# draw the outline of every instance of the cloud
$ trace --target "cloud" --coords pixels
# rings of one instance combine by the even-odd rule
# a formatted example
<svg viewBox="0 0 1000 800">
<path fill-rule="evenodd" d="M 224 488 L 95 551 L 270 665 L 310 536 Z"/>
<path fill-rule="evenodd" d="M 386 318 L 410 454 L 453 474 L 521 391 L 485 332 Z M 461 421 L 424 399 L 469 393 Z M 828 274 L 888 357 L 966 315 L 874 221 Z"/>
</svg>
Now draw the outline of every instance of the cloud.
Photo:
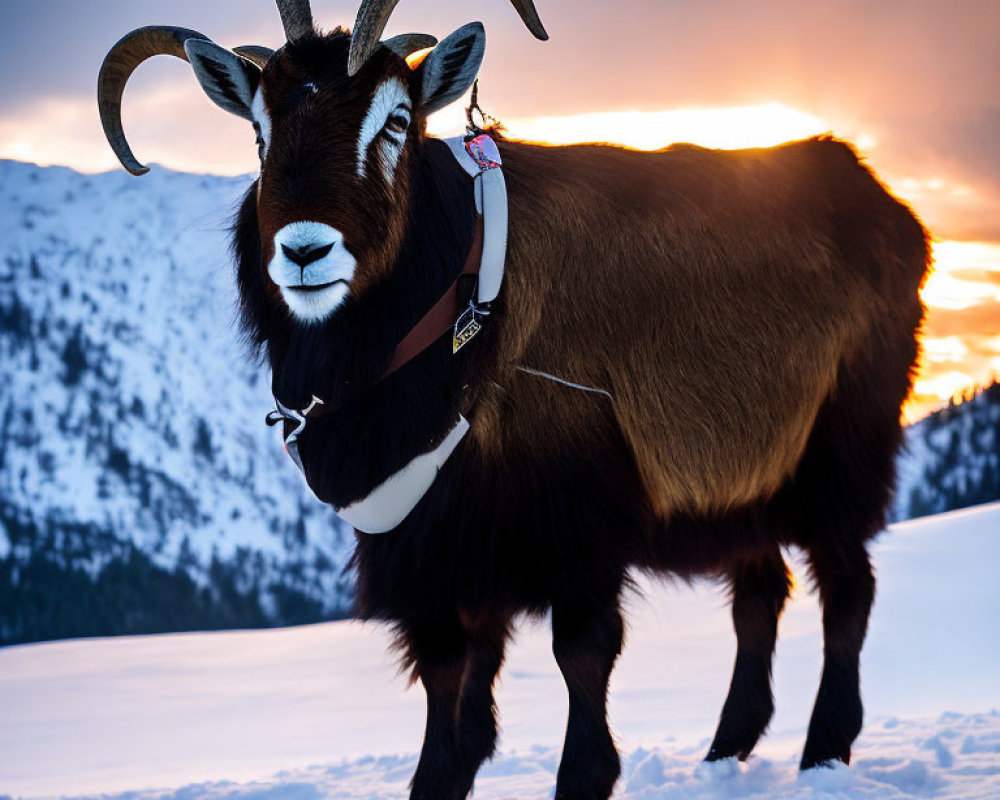
<svg viewBox="0 0 1000 800">
<path fill-rule="evenodd" d="M 179 170 L 222 174 L 242 174 L 256 171 L 258 166 L 253 131 L 245 121 L 222 113 L 204 97 L 193 79 L 186 85 L 168 83 L 143 90 L 130 86 L 123 106 L 123 124 L 131 146 L 139 161 L 162 163 Z M 39 100 L 30 106 L 27 113 L 12 117 L 0 115 L 0 156 L 44 164 L 68 164 L 84 171 L 99 171 L 118 168 L 118 162 L 104 137 L 94 100 L 66 97 Z"/>
</svg>

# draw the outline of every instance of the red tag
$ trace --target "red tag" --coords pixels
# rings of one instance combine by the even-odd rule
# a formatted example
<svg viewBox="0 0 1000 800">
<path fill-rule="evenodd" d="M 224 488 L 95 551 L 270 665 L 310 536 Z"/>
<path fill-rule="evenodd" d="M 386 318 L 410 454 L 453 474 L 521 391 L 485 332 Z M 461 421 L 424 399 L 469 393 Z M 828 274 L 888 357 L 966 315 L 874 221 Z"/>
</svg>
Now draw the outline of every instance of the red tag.
<svg viewBox="0 0 1000 800">
<path fill-rule="evenodd" d="M 483 171 L 500 168 L 502 164 L 502 160 L 496 144 L 487 134 L 483 134 L 465 142 L 465 147 L 467 151 Z"/>
</svg>

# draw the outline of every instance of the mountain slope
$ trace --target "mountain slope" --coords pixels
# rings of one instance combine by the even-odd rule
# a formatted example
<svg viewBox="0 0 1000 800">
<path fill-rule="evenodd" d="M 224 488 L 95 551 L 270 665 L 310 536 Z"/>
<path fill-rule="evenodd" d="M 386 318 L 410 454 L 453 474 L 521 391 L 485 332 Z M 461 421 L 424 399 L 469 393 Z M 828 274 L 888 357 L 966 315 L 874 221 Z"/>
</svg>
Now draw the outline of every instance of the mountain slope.
<svg viewBox="0 0 1000 800">
<path fill-rule="evenodd" d="M 90 176 L 63 169 L 0 161 L 0 473 L 0 642 L 79 634 L 263 624 L 336 616 L 348 608 L 351 588 L 341 575 L 352 535 L 310 496 L 263 419 L 272 406 L 266 370 L 250 361 L 235 332 L 235 288 L 228 251 L 228 220 L 250 179 L 188 175 L 157 168 L 140 180 L 121 172 Z M 78 586 L 94 608 L 74 613 L 72 586 Z M 121 608 L 138 597 L 133 611 Z"/>
<path fill-rule="evenodd" d="M 907 428 L 905 447 L 898 460 L 899 479 L 893 514 L 897 520 L 919 517 L 987 502 L 1000 498 L 1000 383 L 994 382 L 962 402 L 953 402 Z"/>
</svg>

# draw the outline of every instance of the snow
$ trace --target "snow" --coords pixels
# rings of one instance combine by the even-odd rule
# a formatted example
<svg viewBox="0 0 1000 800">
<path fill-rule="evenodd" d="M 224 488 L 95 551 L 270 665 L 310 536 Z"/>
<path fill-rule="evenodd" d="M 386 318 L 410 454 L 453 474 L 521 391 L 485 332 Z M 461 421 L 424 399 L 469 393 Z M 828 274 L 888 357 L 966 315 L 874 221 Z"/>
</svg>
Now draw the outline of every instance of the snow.
<svg viewBox="0 0 1000 800">
<path fill-rule="evenodd" d="M 896 525 L 874 548 L 880 587 L 861 670 L 868 722 L 855 747 L 853 766 L 798 775 L 796 764 L 819 674 L 821 647 L 816 599 L 799 584 L 783 618 L 775 667 L 776 715 L 769 734 L 747 764 L 702 762 L 725 693 L 735 644 L 723 594 L 717 587 L 639 580 L 644 592 L 629 599 L 629 640 L 611 684 L 611 721 L 623 754 L 623 775 L 614 795 L 621 800 L 768 798 L 840 800 L 848 798 L 1000 798 L 1000 635 L 1000 588 L 994 575 L 1000 559 L 1000 503 Z M 423 728 L 423 693 L 396 674 L 385 629 L 352 621 L 285 629 L 66 641 L 0 649 L 0 793 L 26 797 L 115 795 L 122 800 L 296 800 L 405 798 Z M 502 719 L 500 753 L 479 775 L 475 798 L 533 800 L 552 796 L 567 703 L 543 625 L 522 625 L 497 690 Z"/>
</svg>

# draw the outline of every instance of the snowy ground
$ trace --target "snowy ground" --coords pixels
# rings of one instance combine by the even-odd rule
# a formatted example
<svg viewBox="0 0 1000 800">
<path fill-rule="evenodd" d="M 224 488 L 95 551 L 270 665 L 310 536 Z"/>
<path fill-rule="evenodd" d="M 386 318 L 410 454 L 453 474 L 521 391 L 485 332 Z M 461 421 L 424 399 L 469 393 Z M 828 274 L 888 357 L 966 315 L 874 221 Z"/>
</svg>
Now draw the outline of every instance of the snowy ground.
<svg viewBox="0 0 1000 800">
<path fill-rule="evenodd" d="M 821 647 L 815 599 L 800 585 L 784 617 L 774 672 L 778 710 L 769 733 L 747 765 L 701 763 L 727 687 L 734 642 L 724 598 L 717 588 L 649 584 L 631 600 L 629 641 L 612 683 L 611 719 L 623 752 L 624 770 L 615 798 L 632 800 L 770 798 L 841 800 L 845 798 L 1000 798 L 1000 503 L 896 526 L 874 549 L 881 587 L 862 664 L 868 724 L 855 747 L 853 767 L 797 775 L 796 765 L 819 672 Z M 0 649 L 0 792 L 22 797 L 120 795 L 123 800 L 308 800 L 332 798 L 404 798 L 423 727 L 423 693 L 396 676 L 382 629 L 350 622 L 292 629 L 61 642 Z M 476 800 L 533 800 L 551 797 L 567 703 L 543 626 L 524 626 L 510 654 L 498 694 L 503 726 L 500 755 L 479 774 Z"/>
</svg>

